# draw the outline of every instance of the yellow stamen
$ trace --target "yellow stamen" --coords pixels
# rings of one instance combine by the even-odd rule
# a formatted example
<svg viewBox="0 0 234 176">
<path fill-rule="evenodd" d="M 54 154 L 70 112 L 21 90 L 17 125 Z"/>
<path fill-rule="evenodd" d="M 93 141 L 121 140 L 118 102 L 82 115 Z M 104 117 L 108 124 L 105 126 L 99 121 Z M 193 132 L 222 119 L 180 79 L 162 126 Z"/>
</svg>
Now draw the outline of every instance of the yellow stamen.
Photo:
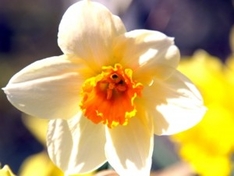
<svg viewBox="0 0 234 176">
<path fill-rule="evenodd" d="M 125 125 L 128 123 L 128 119 L 136 115 L 136 111 L 134 103 L 135 98 L 140 96 L 143 88 L 142 84 L 132 80 L 132 69 L 123 69 L 120 64 L 116 64 L 114 67 L 110 66 L 103 67 L 102 73 L 94 77 L 87 79 L 84 83 L 82 89 L 82 94 L 83 98 L 80 106 L 84 113 L 86 117 L 95 123 L 99 123 L 101 122 L 105 124 L 110 128 L 119 125 Z"/>
</svg>

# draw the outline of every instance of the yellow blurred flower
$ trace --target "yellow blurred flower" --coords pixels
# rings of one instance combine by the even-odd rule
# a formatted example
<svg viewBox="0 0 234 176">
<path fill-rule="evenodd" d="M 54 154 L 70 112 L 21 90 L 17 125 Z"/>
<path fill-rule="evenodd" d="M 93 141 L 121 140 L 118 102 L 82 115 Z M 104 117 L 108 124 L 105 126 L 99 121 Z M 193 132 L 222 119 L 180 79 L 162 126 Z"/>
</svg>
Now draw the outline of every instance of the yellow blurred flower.
<svg viewBox="0 0 234 176">
<path fill-rule="evenodd" d="M 41 152 L 41 153 L 33 155 L 27 158 L 21 166 L 19 175 L 22 176 L 64 176 L 64 173 L 58 168 L 53 164 L 45 152 Z M 92 176 L 95 174 L 93 173 L 87 173 L 89 174 L 85 174 L 67 175 L 68 176 Z M 1 174 L 0 176 L 2 176 Z"/>
<path fill-rule="evenodd" d="M 192 58 L 188 58 L 182 62 L 179 68 L 184 74 L 189 76 L 194 83 L 198 86 L 204 98 L 205 104 L 208 110 L 203 119 L 198 125 L 188 130 L 170 137 L 171 139 L 177 143 L 179 147 L 179 152 L 182 158 L 193 166 L 197 172 L 203 176 L 225 176 L 230 175 L 232 165 L 231 164 L 231 155 L 233 151 L 234 141 L 233 133 L 234 135 L 234 107 L 232 101 L 230 92 L 233 92 L 234 86 L 230 84 L 226 75 L 227 67 L 216 58 L 211 56 L 204 51 L 201 50 L 196 52 Z"/>
<path fill-rule="evenodd" d="M 38 154 L 32 155 L 25 160 L 21 166 L 20 170 L 19 175 L 26 176 L 63 176 L 63 172 L 59 169 L 51 162 L 49 158 L 46 154 L 47 153 L 43 152 Z"/>
<path fill-rule="evenodd" d="M 210 104 L 217 101 L 221 103 L 222 104 L 226 102 L 227 98 L 226 90 L 227 86 L 226 79 L 224 76 L 224 71 L 225 67 L 224 66 L 219 59 L 210 55 L 204 51 L 203 50 L 199 50 L 191 57 L 193 58 L 184 58 L 179 65 L 178 69 L 192 80 L 201 92 L 202 95 L 204 99 L 205 105 Z"/>
<path fill-rule="evenodd" d="M 0 168 L 0 176 L 15 176 L 8 165 L 6 165 L 2 168 Z"/>
<path fill-rule="evenodd" d="M 225 76 L 228 82 L 229 89 L 228 87 L 227 91 L 228 91 L 230 96 L 229 99 L 229 107 L 234 109 L 234 90 L 233 92 L 234 84 L 234 52 L 233 55 L 229 58 L 228 58 L 226 62 L 227 68 L 225 71 Z"/>
<path fill-rule="evenodd" d="M 45 146 L 46 146 L 46 134 L 48 126 L 48 120 L 39 118 L 36 118 L 26 114 L 22 113 L 22 120 L 25 126 L 26 126 L 39 142 Z"/>
</svg>

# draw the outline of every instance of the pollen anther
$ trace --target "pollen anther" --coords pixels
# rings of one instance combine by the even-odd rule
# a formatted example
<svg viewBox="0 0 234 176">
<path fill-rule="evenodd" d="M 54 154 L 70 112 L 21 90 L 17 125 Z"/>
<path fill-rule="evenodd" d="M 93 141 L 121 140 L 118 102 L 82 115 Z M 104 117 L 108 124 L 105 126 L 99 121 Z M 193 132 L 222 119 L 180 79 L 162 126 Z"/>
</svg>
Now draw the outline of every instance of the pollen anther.
<svg viewBox="0 0 234 176">
<path fill-rule="evenodd" d="M 139 97 L 143 88 L 142 84 L 137 82 L 133 80 L 132 75 L 132 69 L 123 69 L 120 64 L 116 64 L 114 67 L 110 66 L 104 67 L 102 73 L 94 77 L 87 79 L 84 84 L 82 88 L 83 92 L 82 93 L 84 98 L 83 99 L 80 106 L 83 110 L 86 117 L 95 123 L 102 122 L 111 128 L 118 125 L 127 125 L 128 119 L 134 116 L 136 112 L 134 102 L 135 97 Z"/>
</svg>

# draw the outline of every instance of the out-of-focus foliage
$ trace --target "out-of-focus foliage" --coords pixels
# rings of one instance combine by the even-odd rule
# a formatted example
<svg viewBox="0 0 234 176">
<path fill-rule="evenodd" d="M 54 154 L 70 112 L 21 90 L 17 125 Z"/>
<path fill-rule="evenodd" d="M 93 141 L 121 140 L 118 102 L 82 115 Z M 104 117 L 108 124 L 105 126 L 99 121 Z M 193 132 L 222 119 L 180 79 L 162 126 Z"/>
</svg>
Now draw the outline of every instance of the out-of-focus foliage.
<svg viewBox="0 0 234 176">
<path fill-rule="evenodd" d="M 194 167 L 197 172 L 203 176 L 224 176 L 230 175 L 232 168 L 232 164 L 231 157 L 233 152 L 234 140 L 233 133 L 234 135 L 234 91 L 234 83 L 233 79 L 234 73 L 233 67 L 234 69 L 234 58 L 228 60 L 227 65 L 223 64 L 219 59 L 211 56 L 204 51 L 198 51 L 190 58 L 183 60 L 180 66 L 180 70 L 192 80 L 199 88 L 204 98 L 205 104 L 207 108 L 207 112 L 205 115 L 203 120 L 196 126 L 186 131 L 173 136 L 170 138 L 178 144 L 179 152 L 180 156 Z"/>
</svg>

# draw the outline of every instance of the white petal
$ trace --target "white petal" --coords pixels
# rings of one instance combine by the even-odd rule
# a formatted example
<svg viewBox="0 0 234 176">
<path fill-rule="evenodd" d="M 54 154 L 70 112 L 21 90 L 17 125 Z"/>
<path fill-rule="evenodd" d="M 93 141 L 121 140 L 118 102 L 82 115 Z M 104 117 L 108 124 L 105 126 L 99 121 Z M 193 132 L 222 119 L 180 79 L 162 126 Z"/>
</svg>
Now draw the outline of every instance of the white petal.
<svg viewBox="0 0 234 176">
<path fill-rule="evenodd" d="M 146 76 L 149 75 L 155 76 L 160 79 L 165 79 L 169 77 L 173 73 L 175 69 L 178 65 L 180 58 L 180 54 L 178 48 L 174 44 L 173 38 L 168 37 L 164 34 L 160 32 L 147 30 L 135 30 L 126 33 L 117 38 L 115 42 L 114 51 L 114 57 L 119 58 L 121 63 L 126 67 L 130 67 L 130 68 L 134 69 L 134 74 L 137 80 L 143 82 L 147 79 Z M 141 77 L 143 73 L 144 77 Z M 149 79 L 152 80 L 152 78 Z"/>
<path fill-rule="evenodd" d="M 112 129 L 107 129 L 106 134 L 107 132 L 107 138 L 106 153 L 108 161 L 111 165 L 117 172 L 119 175 L 124 176 L 134 175 L 135 176 L 150 176 L 151 160 L 153 148 L 153 137 L 152 124 L 148 123 L 142 119 L 137 116 L 129 120 L 129 124 L 126 126 L 119 126 Z"/>
<path fill-rule="evenodd" d="M 69 161 L 71 154 L 73 146 L 73 142 L 72 137 L 68 124 L 66 120 L 58 119 L 54 120 L 51 120 L 49 123 L 47 134 L 47 139 L 48 153 L 52 161 L 59 167 L 63 170 L 67 170 L 69 163 Z"/>
<path fill-rule="evenodd" d="M 104 126 L 101 124 L 97 125 L 93 123 L 84 117 L 80 114 L 72 119 L 66 120 L 57 119 L 50 121 L 48 130 L 47 139 L 48 152 L 50 157 L 55 164 L 59 167 L 67 174 L 72 174 L 83 173 L 91 171 L 99 167 L 106 162 L 105 152 L 104 154 L 105 135 Z"/>
<path fill-rule="evenodd" d="M 64 56 L 60 56 L 56 57 L 53 57 L 37 61 L 26 67 L 19 72 L 13 76 L 5 88 L 2 88 L 7 95 L 8 100 L 17 108 L 22 111 L 30 115 L 42 118 L 52 119 L 57 118 L 67 119 L 72 117 L 78 112 L 79 108 L 79 93 L 82 81 L 80 76 L 78 72 L 80 67 L 80 65 L 69 60 Z"/>
<path fill-rule="evenodd" d="M 96 64 L 100 67 L 107 64 L 110 54 L 113 40 L 117 36 L 125 32 L 125 28 L 121 20 L 116 16 L 111 14 L 111 13 L 107 8 L 100 4 L 95 2 L 85 0 L 76 3 L 69 7 L 65 13 L 61 21 L 59 28 L 58 39 L 58 43 L 62 51 L 66 54 L 74 54 L 81 58 L 86 59 L 94 69 L 98 66 L 93 64 Z"/>
<path fill-rule="evenodd" d="M 177 133 L 190 128 L 197 124 L 202 118 L 206 110 L 206 109 L 203 105 L 203 101 L 201 95 L 193 84 L 183 75 L 177 71 L 169 79 L 164 82 L 155 80 L 151 87 L 147 89 L 145 89 L 144 93 L 147 103 L 147 107 L 149 111 L 149 114 L 153 116 L 155 129 L 155 133 L 159 135 L 168 135 L 172 134 Z"/>
</svg>

